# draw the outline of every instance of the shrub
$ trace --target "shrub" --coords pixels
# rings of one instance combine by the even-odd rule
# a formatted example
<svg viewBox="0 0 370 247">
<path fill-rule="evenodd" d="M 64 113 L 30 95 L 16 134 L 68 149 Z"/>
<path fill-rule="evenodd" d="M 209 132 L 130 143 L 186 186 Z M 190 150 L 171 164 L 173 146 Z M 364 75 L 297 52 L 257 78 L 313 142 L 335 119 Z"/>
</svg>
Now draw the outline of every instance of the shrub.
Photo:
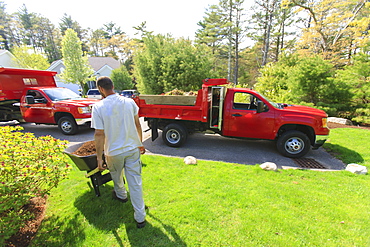
<svg viewBox="0 0 370 247">
<path fill-rule="evenodd" d="M 67 156 L 62 153 L 65 147 L 65 143 L 50 136 L 46 136 L 37 138 L 31 133 L 23 133 L 19 131 L 23 129 L 23 127 L 5 126 L 0 128 L 0 206 L 0 246 L 4 245 L 3 241 L 7 239 L 17 232 L 21 226 L 23 222 L 29 220 L 31 216 L 24 213 L 23 207 L 28 203 L 31 198 L 48 194 L 52 188 L 56 187 L 61 180 L 66 178 L 69 168 Z"/>
</svg>

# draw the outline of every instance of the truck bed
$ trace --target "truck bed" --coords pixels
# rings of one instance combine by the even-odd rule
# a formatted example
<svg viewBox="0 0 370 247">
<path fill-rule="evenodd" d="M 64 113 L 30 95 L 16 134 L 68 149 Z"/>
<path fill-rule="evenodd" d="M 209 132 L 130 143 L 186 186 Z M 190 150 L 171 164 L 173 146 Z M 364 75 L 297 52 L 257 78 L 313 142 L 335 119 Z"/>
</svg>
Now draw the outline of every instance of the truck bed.
<svg viewBox="0 0 370 247">
<path fill-rule="evenodd" d="M 193 96 L 175 95 L 140 95 L 140 99 L 144 99 L 146 104 L 163 105 L 182 105 L 193 106 L 196 104 L 196 100 L 197 96 Z"/>
<path fill-rule="evenodd" d="M 198 92 L 198 96 L 158 95 L 141 95 L 135 100 L 139 107 L 140 108 L 139 113 L 139 117 L 154 118 L 166 119 L 183 120 L 207 122 L 207 115 L 204 116 L 205 113 L 202 104 L 202 94 Z"/>
</svg>

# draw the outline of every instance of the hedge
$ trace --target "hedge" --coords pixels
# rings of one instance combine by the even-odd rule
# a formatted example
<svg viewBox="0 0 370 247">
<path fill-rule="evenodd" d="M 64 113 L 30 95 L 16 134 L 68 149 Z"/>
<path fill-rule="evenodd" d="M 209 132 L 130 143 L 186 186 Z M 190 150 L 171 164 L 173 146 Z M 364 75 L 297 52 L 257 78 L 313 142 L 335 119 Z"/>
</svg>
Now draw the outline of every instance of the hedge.
<svg viewBox="0 0 370 247">
<path fill-rule="evenodd" d="M 9 238 L 19 230 L 23 223 L 30 219 L 33 215 L 28 215 L 24 210 L 24 206 L 28 204 L 31 198 L 46 195 L 50 192 L 52 188 L 56 187 L 60 181 L 66 178 L 70 167 L 68 163 L 68 157 L 61 152 L 65 149 L 67 143 L 49 136 L 36 137 L 31 133 L 22 133 L 23 128 L 19 126 L 1 126 L 0 129 L 0 246 L 3 246 L 5 240 Z"/>
</svg>

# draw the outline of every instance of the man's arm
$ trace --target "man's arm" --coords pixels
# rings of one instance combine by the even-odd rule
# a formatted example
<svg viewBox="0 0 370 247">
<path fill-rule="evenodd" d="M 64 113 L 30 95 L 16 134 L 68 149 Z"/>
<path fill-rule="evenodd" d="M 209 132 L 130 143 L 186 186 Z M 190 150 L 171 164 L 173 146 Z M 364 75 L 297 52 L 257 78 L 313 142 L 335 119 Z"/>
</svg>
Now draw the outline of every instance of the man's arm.
<svg viewBox="0 0 370 247">
<path fill-rule="evenodd" d="M 142 129 L 141 124 L 139 118 L 139 117 L 140 116 L 136 115 L 134 117 L 136 129 L 140 140 L 142 143 Z M 140 149 L 140 153 L 143 154 L 145 153 L 145 149 L 144 146 L 140 146 L 139 149 Z"/>
<path fill-rule="evenodd" d="M 137 116 L 136 114 L 134 117 L 136 129 L 139 136 L 140 141 L 142 142 L 142 129 L 141 124 L 139 118 L 138 114 Z"/>
<path fill-rule="evenodd" d="M 94 137 L 96 149 L 97 158 L 98 166 L 99 170 L 103 170 L 105 169 L 103 166 L 103 152 L 104 148 L 105 136 L 104 130 L 96 129 L 95 130 Z"/>
</svg>

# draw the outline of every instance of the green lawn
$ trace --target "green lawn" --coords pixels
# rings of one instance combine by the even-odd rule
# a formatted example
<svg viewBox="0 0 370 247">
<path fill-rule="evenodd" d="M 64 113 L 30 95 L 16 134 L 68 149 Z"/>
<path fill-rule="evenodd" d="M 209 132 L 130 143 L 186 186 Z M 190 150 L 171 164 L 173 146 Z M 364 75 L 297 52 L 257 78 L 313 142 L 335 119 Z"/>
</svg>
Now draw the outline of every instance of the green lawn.
<svg viewBox="0 0 370 247">
<path fill-rule="evenodd" d="M 150 207 L 147 212 L 147 226 L 142 229 L 137 229 L 134 221 L 131 203 L 123 204 L 111 198 L 112 181 L 101 187 L 102 197 L 96 197 L 83 173 L 75 167 L 68 178 L 49 196 L 46 216 L 32 246 L 214 246 L 370 246 L 370 180 L 369 175 L 356 175 L 345 171 L 323 172 L 304 170 L 281 170 L 277 172 L 261 170 L 258 165 L 252 166 L 209 161 L 198 161 L 198 165 L 185 165 L 181 159 L 150 155 L 143 155 L 143 175 L 146 206 Z M 343 136 L 350 135 L 341 129 L 336 129 L 331 131 L 331 139 L 328 145 L 335 153 L 341 148 L 350 153 L 356 153 L 361 164 L 369 166 L 369 150 L 353 148 L 353 139 L 370 141 L 369 131 L 362 130 L 351 135 L 358 135 L 362 138 L 353 138 L 350 143 L 341 144 Z"/>
<path fill-rule="evenodd" d="M 370 131 L 368 130 L 347 128 L 340 128 L 331 130 L 330 135 L 328 142 L 324 144 L 325 148 L 334 152 L 338 158 L 347 164 L 351 163 L 355 163 L 367 166 L 369 172 L 370 170 Z"/>
</svg>

